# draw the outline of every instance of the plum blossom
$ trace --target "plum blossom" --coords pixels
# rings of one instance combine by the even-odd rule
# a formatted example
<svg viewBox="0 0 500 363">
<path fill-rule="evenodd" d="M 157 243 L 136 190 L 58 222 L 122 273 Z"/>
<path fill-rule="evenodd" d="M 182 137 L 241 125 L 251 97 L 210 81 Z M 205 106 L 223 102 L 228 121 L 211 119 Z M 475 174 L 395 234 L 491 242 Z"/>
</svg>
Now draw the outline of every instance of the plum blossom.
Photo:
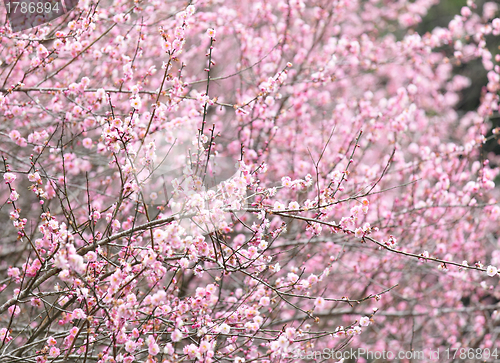
<svg viewBox="0 0 500 363">
<path fill-rule="evenodd" d="M 12 173 L 8 172 L 6 173 L 5 173 L 3 177 L 6 183 L 10 184 L 14 182 L 16 179 L 16 175 Z"/>
<path fill-rule="evenodd" d="M 137 110 L 141 108 L 142 104 L 142 103 L 141 99 L 137 96 L 132 98 L 130 104 L 132 108 L 137 109 Z"/>
<path fill-rule="evenodd" d="M 16 192 L 18 191 L 13 190 L 11 193 L 9 198 L 13 201 L 17 201 L 19 198 L 19 193 Z"/>
<path fill-rule="evenodd" d="M 488 266 L 486 271 L 488 276 L 492 277 L 496 275 L 497 273 L 497 268 L 493 266 L 489 265 L 491 266 Z"/>
<path fill-rule="evenodd" d="M 181 340 L 182 340 L 183 336 L 182 332 L 180 330 L 176 329 L 172 332 L 171 338 L 173 342 L 177 342 Z"/>
<path fill-rule="evenodd" d="M 326 303 L 325 299 L 321 297 L 317 297 L 315 300 L 314 304 L 317 309 L 324 309 L 326 305 Z"/>
<path fill-rule="evenodd" d="M 279 202 L 275 202 L 273 208 L 273 209 L 277 211 L 281 211 L 285 210 L 285 206 L 281 203 Z"/>
<path fill-rule="evenodd" d="M 60 354 L 60 349 L 56 347 L 52 346 L 49 350 L 49 357 L 52 358 L 57 358 Z"/>
<path fill-rule="evenodd" d="M 160 349 L 153 336 L 149 336 L 146 340 L 148 347 L 148 353 L 153 356 L 156 356 L 160 351 Z"/>
<path fill-rule="evenodd" d="M 82 140 L 82 145 L 87 149 L 91 149 L 93 145 L 92 139 L 90 138 L 86 138 Z"/>
<path fill-rule="evenodd" d="M 192 344 L 188 344 L 190 345 L 185 346 L 183 350 L 184 354 L 188 354 L 187 355 L 190 359 L 194 359 L 200 356 L 200 353 L 198 347 L 195 346 L 197 345 Z"/>
<path fill-rule="evenodd" d="M 370 320 L 369 317 L 365 316 L 360 319 L 360 326 L 366 327 L 367 326 L 370 324 Z"/>
<path fill-rule="evenodd" d="M 230 330 L 231 330 L 229 325 L 225 323 L 224 323 L 220 325 L 218 329 L 219 333 L 226 335 L 229 334 Z"/>
<path fill-rule="evenodd" d="M 215 38 L 216 31 L 212 28 L 208 28 L 210 29 L 207 29 L 207 35 L 211 38 Z"/>
</svg>

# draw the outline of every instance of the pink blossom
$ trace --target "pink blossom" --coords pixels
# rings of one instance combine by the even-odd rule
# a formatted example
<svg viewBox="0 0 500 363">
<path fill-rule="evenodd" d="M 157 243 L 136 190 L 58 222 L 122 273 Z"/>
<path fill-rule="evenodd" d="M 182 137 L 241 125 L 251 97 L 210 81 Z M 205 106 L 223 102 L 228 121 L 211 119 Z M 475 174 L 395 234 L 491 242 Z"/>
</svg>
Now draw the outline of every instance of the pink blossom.
<svg viewBox="0 0 500 363">
<path fill-rule="evenodd" d="M 1 328 L 0 331 L 0 341 L 4 341 L 8 342 L 8 341 L 12 340 L 12 336 L 11 338 L 9 331 L 8 332 L 7 328 Z"/>
<path fill-rule="evenodd" d="M 177 329 L 176 329 L 172 332 L 171 337 L 171 338 L 173 342 L 177 342 L 181 340 L 182 340 L 183 334 Z"/>
<path fill-rule="evenodd" d="M 207 341 L 203 340 L 205 341 L 200 342 L 199 349 L 200 353 L 204 354 L 212 349 L 212 345 Z"/>
<path fill-rule="evenodd" d="M 218 327 L 218 331 L 222 334 L 226 335 L 229 334 L 230 330 L 230 326 L 227 324 L 224 323 L 222 324 Z"/>
<path fill-rule="evenodd" d="M 369 317 L 365 316 L 360 319 L 360 326 L 366 327 L 367 326 L 370 324 L 370 320 Z"/>
<path fill-rule="evenodd" d="M 317 299 L 316 297 L 315 304 L 314 302 L 316 308 L 322 310 L 320 309 L 324 309 L 326 305 L 326 301 L 322 297 L 318 297 Z"/>
<path fill-rule="evenodd" d="M 215 33 L 216 33 L 214 29 L 213 28 L 209 28 L 207 31 L 207 35 L 212 38 L 215 38 Z"/>
<path fill-rule="evenodd" d="M 30 173 L 28 176 L 28 180 L 31 182 L 35 182 L 39 184 L 43 183 L 42 182 L 42 180 L 38 172 L 34 172 L 36 173 Z"/>
<path fill-rule="evenodd" d="M 9 183 L 13 183 L 16 179 L 16 178 L 15 174 L 8 172 L 4 174 L 4 178 L 5 182 L 11 184 Z"/>
<path fill-rule="evenodd" d="M 16 305 L 15 305 L 8 307 L 9 314 L 15 316 L 19 315 L 21 311 L 20 307 Z"/>
<path fill-rule="evenodd" d="M 75 309 L 72 313 L 72 317 L 75 319 L 85 319 L 87 316 L 83 310 L 78 308 L 79 309 Z"/>
<path fill-rule="evenodd" d="M 11 140 L 16 141 L 21 137 L 21 135 L 18 130 L 12 130 L 9 134 L 9 138 L 10 136 Z"/>
<path fill-rule="evenodd" d="M 183 350 L 184 354 L 188 354 L 186 355 L 191 359 L 193 359 L 200 355 L 199 350 L 194 344 L 190 344 L 186 346 L 185 346 Z"/>
<path fill-rule="evenodd" d="M 281 203 L 279 202 L 275 202 L 273 208 L 274 210 L 279 211 L 285 210 L 285 206 Z"/>
<path fill-rule="evenodd" d="M 471 11 L 469 7 L 462 7 L 461 10 L 461 15 L 466 18 L 470 16 L 472 12 Z"/>
<path fill-rule="evenodd" d="M 487 267 L 487 272 L 488 276 L 492 277 L 496 275 L 497 273 L 497 268 L 493 266 L 492 267 L 491 265 Z"/>
<path fill-rule="evenodd" d="M 60 354 L 60 349 L 56 347 L 52 346 L 49 350 L 49 357 L 54 358 L 58 357 Z"/>
<path fill-rule="evenodd" d="M 265 296 L 261 298 L 259 302 L 259 305 L 264 306 L 268 306 L 270 303 L 270 298 Z"/>
<path fill-rule="evenodd" d="M 160 351 L 160 349 L 154 338 L 155 337 L 149 336 L 146 341 L 147 341 L 148 347 L 148 353 L 153 356 L 156 356 Z"/>
<path fill-rule="evenodd" d="M 13 190 L 11 193 L 9 198 L 13 201 L 17 201 L 19 197 L 19 193 L 18 195 L 17 191 Z"/>
<path fill-rule="evenodd" d="M 130 103 L 131 107 L 135 108 L 136 109 L 140 109 L 142 104 L 141 100 L 140 98 L 136 96 L 137 97 L 132 98 Z"/>
<path fill-rule="evenodd" d="M 47 339 L 47 343 L 49 346 L 53 346 L 57 344 L 57 342 L 54 337 L 50 336 Z"/>
<path fill-rule="evenodd" d="M 167 343 L 164 348 L 164 354 L 166 354 L 170 356 L 172 356 L 174 353 L 174 349 L 171 343 Z"/>
<path fill-rule="evenodd" d="M 91 149 L 93 145 L 92 139 L 88 138 L 86 138 L 82 140 L 82 145 L 87 149 Z"/>
</svg>

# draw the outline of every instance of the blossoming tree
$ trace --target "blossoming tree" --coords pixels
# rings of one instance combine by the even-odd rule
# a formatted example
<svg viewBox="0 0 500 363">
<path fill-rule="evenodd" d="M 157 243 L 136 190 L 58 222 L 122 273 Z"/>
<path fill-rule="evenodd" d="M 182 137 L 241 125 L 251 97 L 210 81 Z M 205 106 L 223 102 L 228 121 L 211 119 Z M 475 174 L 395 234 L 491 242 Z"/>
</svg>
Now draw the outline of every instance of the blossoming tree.
<svg viewBox="0 0 500 363">
<path fill-rule="evenodd" d="M 499 159 L 483 149 L 486 141 L 498 137 L 491 121 L 497 115 L 500 84 L 500 56 L 490 53 L 488 40 L 500 34 L 497 4 L 468 2 L 447 26 L 422 35 L 413 30 L 436 1 L 258 0 L 140 1 L 82 1 L 70 12 L 44 25 L 14 33 L 8 24 L 0 28 L 0 82 L 2 185 L 0 253 L 0 362 L 296 362 L 316 351 L 340 352 L 357 348 L 379 351 L 474 349 L 475 359 L 494 359 L 498 328 L 499 208 L 495 186 Z M 452 72 L 454 66 L 480 59 L 489 76 L 476 111 L 461 114 L 455 108 L 470 79 Z"/>
</svg>

